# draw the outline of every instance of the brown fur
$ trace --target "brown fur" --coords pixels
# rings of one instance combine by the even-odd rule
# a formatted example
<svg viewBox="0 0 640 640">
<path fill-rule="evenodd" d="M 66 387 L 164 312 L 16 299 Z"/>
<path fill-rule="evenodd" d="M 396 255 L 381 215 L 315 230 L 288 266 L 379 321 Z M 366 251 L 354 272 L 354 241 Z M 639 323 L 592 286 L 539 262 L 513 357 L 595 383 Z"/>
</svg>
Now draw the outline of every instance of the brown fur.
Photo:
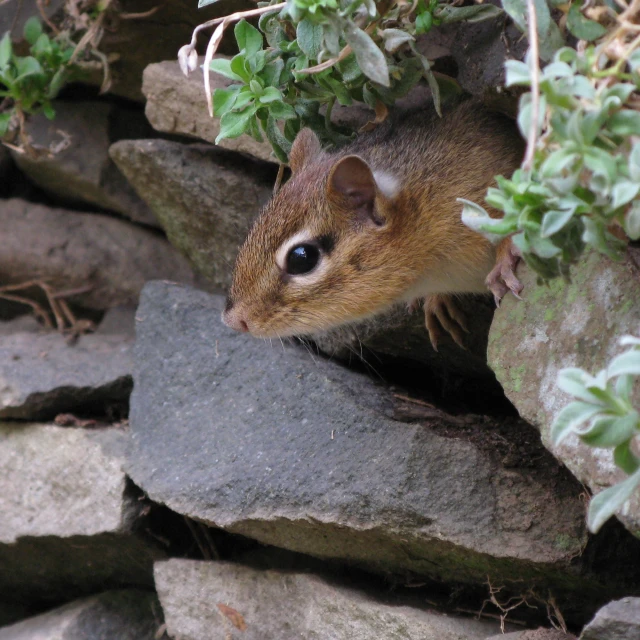
<svg viewBox="0 0 640 640">
<path fill-rule="evenodd" d="M 509 175 L 521 161 L 522 143 L 511 121 L 489 112 L 478 102 L 470 99 L 452 108 L 443 119 L 425 112 L 404 113 L 335 153 L 322 152 L 315 136 L 306 130 L 297 137 L 291 156 L 293 176 L 268 203 L 256 221 L 238 255 L 225 319 L 241 319 L 255 335 L 268 337 L 311 333 L 373 314 L 404 298 L 416 281 L 433 276 L 446 290 L 449 270 L 462 269 L 483 278 L 488 274 L 487 263 L 495 257 L 495 251 L 488 241 L 462 224 L 460 197 L 483 204 L 487 188 L 493 184 L 495 175 Z M 275 257 L 279 247 L 293 235 L 309 228 L 313 237 L 330 235 L 336 244 L 326 259 L 331 266 L 325 277 L 313 284 L 305 285 L 304 278 L 288 278 L 277 265 Z M 373 172 L 380 171 L 400 179 L 401 190 L 391 199 L 376 189 L 374 211 L 378 224 L 363 214 L 358 196 L 349 192 L 349 171 L 339 179 L 332 173 L 346 156 L 357 156 L 368 164 Z M 354 190 L 366 179 L 366 169 L 356 168 L 357 158 L 348 168 L 353 174 Z"/>
</svg>

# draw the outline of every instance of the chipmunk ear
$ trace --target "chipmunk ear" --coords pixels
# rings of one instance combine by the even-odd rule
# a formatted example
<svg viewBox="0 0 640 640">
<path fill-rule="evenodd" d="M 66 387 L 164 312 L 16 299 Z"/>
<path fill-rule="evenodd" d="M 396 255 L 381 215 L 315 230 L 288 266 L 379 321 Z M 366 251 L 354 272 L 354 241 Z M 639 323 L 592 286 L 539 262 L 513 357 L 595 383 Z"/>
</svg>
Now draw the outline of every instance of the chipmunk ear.
<svg viewBox="0 0 640 640">
<path fill-rule="evenodd" d="M 376 181 L 369 165 L 361 158 L 355 155 L 351 155 L 342 158 L 336 162 L 329 174 L 327 189 L 327 195 L 329 199 L 339 199 L 355 211 L 360 220 L 373 222 L 377 225 L 381 225 L 385 222 L 375 212 Z"/>
<path fill-rule="evenodd" d="M 317 156 L 321 151 L 321 145 L 319 140 L 313 131 L 308 128 L 304 128 L 297 135 L 293 143 L 289 157 L 289 166 L 294 174 L 303 167 L 309 159 Z"/>
</svg>

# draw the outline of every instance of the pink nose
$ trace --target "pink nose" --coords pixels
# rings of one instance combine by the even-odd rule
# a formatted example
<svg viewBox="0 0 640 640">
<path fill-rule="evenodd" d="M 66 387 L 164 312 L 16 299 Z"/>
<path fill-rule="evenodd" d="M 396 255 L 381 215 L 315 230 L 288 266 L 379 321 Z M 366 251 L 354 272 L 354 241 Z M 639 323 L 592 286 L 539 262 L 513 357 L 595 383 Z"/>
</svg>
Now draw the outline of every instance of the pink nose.
<svg viewBox="0 0 640 640">
<path fill-rule="evenodd" d="M 237 331 L 242 332 L 248 332 L 249 328 L 246 322 L 236 310 L 232 308 L 224 311 L 222 315 L 222 319 L 225 324 L 231 328 Z"/>
</svg>

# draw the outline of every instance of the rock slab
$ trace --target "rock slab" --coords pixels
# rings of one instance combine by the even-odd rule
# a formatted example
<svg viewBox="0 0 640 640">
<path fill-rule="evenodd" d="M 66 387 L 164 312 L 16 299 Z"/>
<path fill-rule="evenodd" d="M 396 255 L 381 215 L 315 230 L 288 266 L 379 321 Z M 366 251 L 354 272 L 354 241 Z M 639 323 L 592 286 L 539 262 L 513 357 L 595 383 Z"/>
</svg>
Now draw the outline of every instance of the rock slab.
<svg viewBox="0 0 640 640">
<path fill-rule="evenodd" d="M 629 597 L 609 603 L 602 608 L 585 628 L 580 636 L 580 640 L 637 640 L 640 636 L 640 598 Z"/>
<path fill-rule="evenodd" d="M 575 580 L 563 572 L 585 542 L 583 512 L 578 496 L 581 489 L 553 462 L 553 479 L 537 475 L 532 469 L 504 468 L 488 452 L 458 438 L 444 436 L 424 425 L 401 423 L 391 419 L 391 395 L 369 379 L 292 346 L 274 347 L 225 328 L 218 319 L 224 299 L 178 286 L 152 282 L 145 288 L 137 316 L 134 381 L 130 416 L 133 440 L 127 468 L 133 480 L 155 500 L 193 518 L 290 550 L 357 563 L 375 571 L 429 575 L 445 580 L 485 582 L 487 573 L 506 579 L 545 580 L 547 575 L 563 575 L 560 581 L 567 586 Z"/>
<path fill-rule="evenodd" d="M 614 465 L 612 450 L 590 448 L 574 436 L 569 437 L 557 448 L 551 443 L 549 433 L 556 416 L 573 398 L 556 387 L 558 371 L 565 367 L 581 367 L 593 374 L 606 367 L 610 360 L 623 350 L 618 343 L 621 337 L 628 334 L 636 335 L 640 326 L 640 304 L 637 275 L 631 262 L 616 263 L 591 251 L 572 270 L 572 283 L 567 283 L 558 278 L 546 286 L 537 286 L 535 273 L 523 266 L 518 272 L 524 287 L 523 302 L 508 296 L 495 314 L 489 337 L 488 360 L 507 395 L 522 417 L 539 429 L 545 446 L 572 471 L 578 479 L 596 493 L 627 477 Z M 626 504 L 619 517 L 632 532 L 640 531 L 640 496 L 636 496 Z"/>
<path fill-rule="evenodd" d="M 0 489 L 0 601 L 30 604 L 59 602 L 107 588 L 114 588 L 129 585 L 150 586 L 152 561 L 163 556 L 156 544 L 136 532 L 143 527 L 143 505 L 133 493 L 123 470 L 123 456 L 129 440 L 125 432 L 112 428 L 94 430 L 50 425 L 0 422 L 0 466 L 3 470 Z"/>
<path fill-rule="evenodd" d="M 209 145 L 201 144 L 188 145 L 162 140 L 124 140 L 114 144 L 110 150 L 110 155 L 141 197 L 147 202 L 167 234 L 170 241 L 213 286 L 226 289 L 230 286 L 231 273 L 239 245 L 243 242 L 251 223 L 267 200 L 271 197 L 275 176 L 270 166 L 237 157 Z"/>
<path fill-rule="evenodd" d="M 148 65 L 143 72 L 142 91 L 146 99 L 145 113 L 152 126 L 160 132 L 185 135 L 214 143 L 220 131 L 219 119 L 209 117 L 201 65 L 205 59 L 201 58 L 197 69 L 187 77 L 182 73 L 176 60 L 168 60 Z M 266 141 L 261 143 L 246 134 L 237 138 L 221 140 L 219 146 L 224 149 L 245 153 L 265 161 L 275 161 L 271 147 Z M 211 72 L 211 90 L 228 87 L 233 81 Z"/>
<path fill-rule="evenodd" d="M 134 311 L 131 307 L 109 310 L 96 333 L 81 336 L 71 346 L 62 334 L 53 330 L 43 330 L 33 317 L 24 317 L 0 324 L 0 419 L 48 420 L 63 412 L 71 412 L 90 408 L 94 414 L 107 412 L 111 404 L 127 403 L 132 387 L 132 352 L 134 336 Z"/>
<path fill-rule="evenodd" d="M 260 571 L 226 562 L 206 562 L 173 559 L 155 564 L 155 581 L 170 636 L 184 640 L 222 640 L 227 637 L 251 640 L 300 638 L 342 640 L 368 640 L 375 638 L 390 640 L 481 640 L 499 631 L 499 624 L 447 616 L 431 611 L 376 602 L 355 590 L 336 586 L 312 575 L 271 571 Z"/>
<path fill-rule="evenodd" d="M 79 206 L 94 206 L 119 213 L 135 221 L 158 227 L 156 219 L 144 201 L 139 198 L 109 157 L 108 152 L 109 146 L 123 135 L 131 138 L 146 138 L 153 132 L 142 113 L 103 102 L 76 102 L 56 101 L 54 105 L 56 112 L 55 120 L 51 121 L 42 114 L 33 115 L 27 120 L 26 130 L 34 145 L 47 149 L 61 148 L 50 154 L 42 153 L 35 158 L 23 153 L 12 152 L 14 159 L 19 168 L 40 188 L 64 202 Z"/>
<path fill-rule="evenodd" d="M 75 602 L 6 627 L 0 627 L 0 640 L 154 640 L 156 632 L 162 623 L 159 604 L 155 594 L 137 590 L 123 590 L 107 592 Z"/>
<path fill-rule="evenodd" d="M 4 231 L 0 235 L 0 283 L 19 283 L 37 279 L 44 279 L 55 292 L 74 290 L 81 290 L 67 300 L 89 308 L 103 309 L 136 303 L 141 289 L 147 280 L 167 278 L 173 281 L 193 283 L 193 274 L 186 260 L 163 238 L 152 232 L 104 215 L 82 213 L 35 204 L 19 199 L 0 200 L 0 227 Z"/>
</svg>

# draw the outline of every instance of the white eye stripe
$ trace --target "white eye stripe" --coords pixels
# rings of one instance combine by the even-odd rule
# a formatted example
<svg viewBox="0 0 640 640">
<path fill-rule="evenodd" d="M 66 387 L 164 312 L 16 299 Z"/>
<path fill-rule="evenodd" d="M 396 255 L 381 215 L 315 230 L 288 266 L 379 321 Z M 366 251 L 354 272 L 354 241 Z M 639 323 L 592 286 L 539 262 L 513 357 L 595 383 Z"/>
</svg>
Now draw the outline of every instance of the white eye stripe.
<svg viewBox="0 0 640 640">
<path fill-rule="evenodd" d="M 378 188 L 387 198 L 394 198 L 399 193 L 401 185 L 399 179 L 389 173 L 382 171 L 374 171 L 373 175 Z"/>
<path fill-rule="evenodd" d="M 279 268 L 286 271 L 286 259 L 290 250 L 295 246 L 300 244 L 311 243 L 313 242 L 313 235 L 308 231 L 306 230 L 295 234 L 282 244 L 276 254 L 276 262 Z"/>
</svg>

